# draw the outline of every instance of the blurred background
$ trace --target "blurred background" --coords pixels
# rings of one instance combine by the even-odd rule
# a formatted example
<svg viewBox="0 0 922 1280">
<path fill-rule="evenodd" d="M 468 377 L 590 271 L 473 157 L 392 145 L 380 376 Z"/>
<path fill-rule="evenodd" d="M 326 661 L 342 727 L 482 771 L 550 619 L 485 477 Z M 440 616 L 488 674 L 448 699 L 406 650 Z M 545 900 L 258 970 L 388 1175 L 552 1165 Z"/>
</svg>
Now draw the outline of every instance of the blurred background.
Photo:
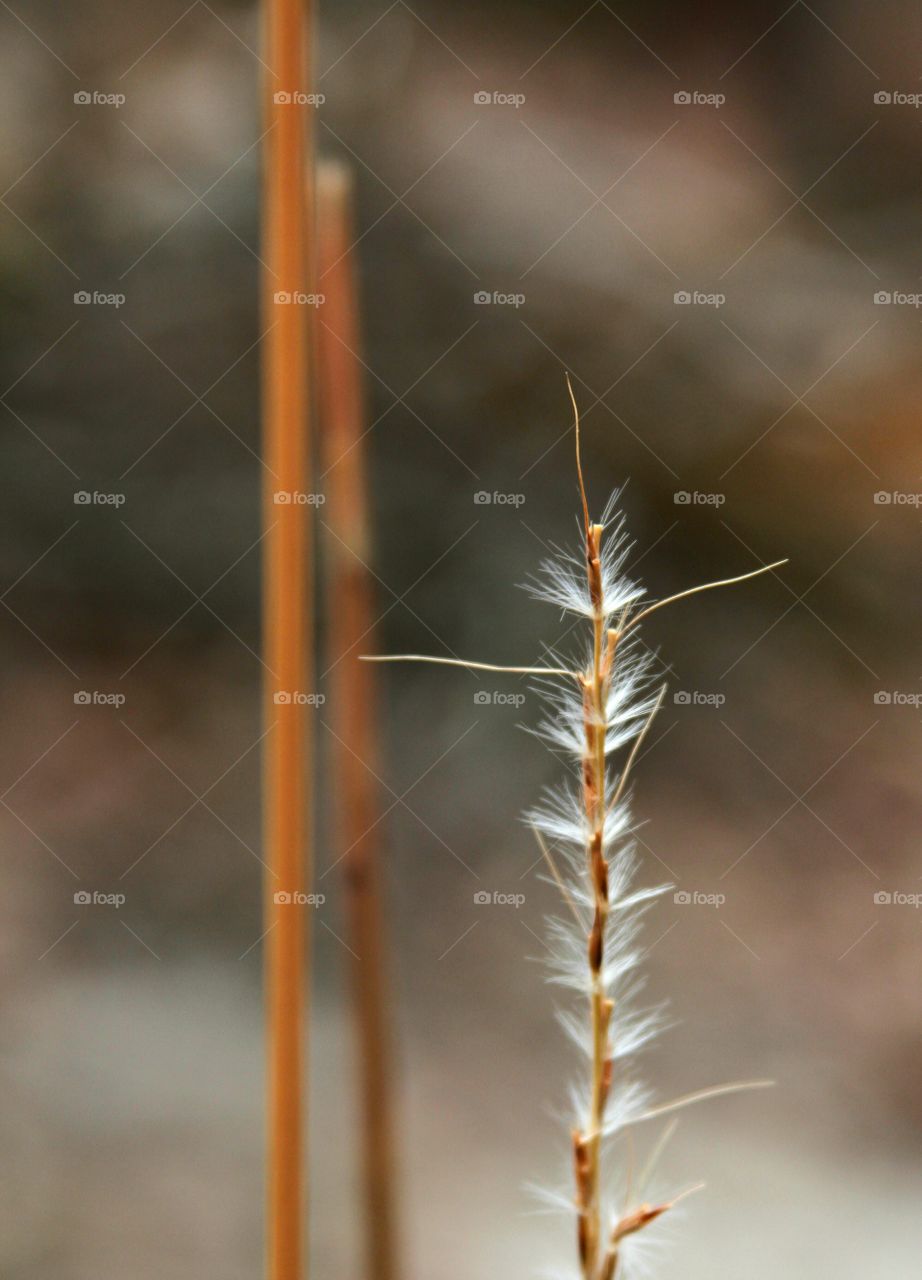
<svg viewBox="0 0 922 1280">
<path fill-rule="evenodd" d="M 584 460 L 595 505 L 624 481 L 634 571 L 654 597 L 789 556 L 778 574 L 659 613 L 647 630 L 671 688 L 636 780 L 646 880 L 676 884 L 646 923 L 650 997 L 670 1000 L 676 1023 L 645 1066 L 662 1098 L 732 1079 L 772 1077 L 777 1087 L 687 1111 L 664 1166 L 668 1189 L 706 1180 L 655 1273 L 666 1279 L 908 1275 L 920 1250 L 920 1033 L 919 544 L 919 12 L 907 3 L 682 7 L 631 3 L 349 3 L 319 13 L 317 150 L 350 161 L 357 175 L 380 647 L 531 664 L 568 626 L 516 588 L 554 543 L 573 538 L 576 501 L 565 368 L 584 412 Z M 0 821 L 3 825 L 0 1262 L 9 1280 L 252 1278 L 262 1259 L 258 366 L 259 15 L 254 4 L 153 0 L 138 10 L 90 1 L 76 9 L 12 0 L 0 14 L 2 434 Z M 407 1277 L 527 1276 L 572 1253 L 569 1225 L 529 1214 L 523 1183 L 566 1184 L 566 1136 L 556 1118 L 573 1067 L 540 966 L 542 918 L 554 904 L 519 816 L 559 766 L 522 728 L 538 711 L 528 686 L 441 669 L 383 669 L 384 843 L 398 1057 Z M 320 786 L 313 1063 L 313 1251 L 317 1275 L 356 1274 L 359 1252 L 342 888 Z M 327 764 L 326 706 L 316 711 L 321 777 Z"/>
</svg>

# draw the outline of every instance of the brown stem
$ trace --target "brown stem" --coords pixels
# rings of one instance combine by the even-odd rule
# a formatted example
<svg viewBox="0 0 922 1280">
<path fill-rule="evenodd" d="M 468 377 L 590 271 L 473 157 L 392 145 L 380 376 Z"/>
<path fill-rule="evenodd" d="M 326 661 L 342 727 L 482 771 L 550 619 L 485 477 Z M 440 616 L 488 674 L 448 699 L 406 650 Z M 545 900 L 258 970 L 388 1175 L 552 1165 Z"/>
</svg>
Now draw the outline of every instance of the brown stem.
<svg viewBox="0 0 922 1280">
<path fill-rule="evenodd" d="M 601 1133 L 606 1103 L 610 1091 L 612 1066 L 609 1051 L 609 1026 L 613 1005 L 605 996 L 603 978 L 606 932 L 609 910 L 608 870 L 604 846 L 604 827 L 606 811 L 606 706 L 614 648 L 606 643 L 601 567 L 602 526 L 588 525 L 586 550 L 588 587 L 593 610 L 593 649 L 591 667 L 583 678 L 585 752 L 584 763 L 584 801 L 588 830 L 588 870 L 595 903 L 588 945 L 591 984 L 590 1009 L 592 1047 L 589 1114 L 582 1140 L 584 1151 L 584 1172 L 577 1184 L 582 1269 L 585 1280 L 591 1280 L 598 1272 L 601 1242 Z"/>
<path fill-rule="evenodd" d="M 352 990 L 358 1060 L 360 1145 L 362 1150 L 366 1261 L 365 1274 L 373 1280 L 394 1280 L 398 1273 L 392 1078 L 378 833 L 380 803 L 375 776 L 379 769 L 374 667 L 356 660 L 359 643 L 373 643 L 373 594 L 369 568 L 370 542 L 363 436 L 365 432 L 356 274 L 352 252 L 351 174 L 339 163 L 323 162 L 318 171 L 319 292 L 326 296 L 317 329 L 321 430 L 326 483 L 325 521 L 330 531 L 327 594 L 332 668 L 329 722 L 334 733 L 333 798 L 336 839 L 349 851 L 344 861 L 350 942 L 355 958 L 352 968 Z"/>
<path fill-rule="evenodd" d="M 311 872 L 309 830 L 311 741 L 303 705 L 291 694 L 312 688 L 310 613 L 311 562 L 305 505 L 297 501 L 279 504 L 274 499 L 275 492 L 304 493 L 310 489 L 306 307 L 277 304 L 276 294 L 307 294 L 308 270 L 305 194 L 309 152 L 308 0 L 266 0 L 263 208 L 263 327 L 265 331 L 263 379 L 264 522 L 263 643 L 265 657 L 264 714 L 269 729 L 264 758 L 264 835 L 266 863 L 266 987 L 268 1050 L 268 1127 L 267 1262 L 269 1280 L 300 1280 L 303 1273 L 303 1113 L 307 932 L 304 906 L 299 904 Z"/>
</svg>

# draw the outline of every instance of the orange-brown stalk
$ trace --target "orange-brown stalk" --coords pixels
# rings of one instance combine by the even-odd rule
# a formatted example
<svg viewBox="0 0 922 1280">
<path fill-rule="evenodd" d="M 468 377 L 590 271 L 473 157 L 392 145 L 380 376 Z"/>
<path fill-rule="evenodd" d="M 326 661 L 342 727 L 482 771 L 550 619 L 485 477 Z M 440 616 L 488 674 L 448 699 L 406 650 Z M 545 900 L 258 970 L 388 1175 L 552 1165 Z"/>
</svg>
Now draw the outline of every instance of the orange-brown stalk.
<svg viewBox="0 0 922 1280">
<path fill-rule="evenodd" d="M 588 942 L 588 957 L 591 974 L 590 1010 L 592 1047 L 589 1121 L 585 1132 L 574 1134 L 578 1243 L 580 1262 L 586 1278 L 596 1276 L 601 1246 L 601 1136 L 605 1107 L 612 1080 L 609 1028 L 614 1003 L 606 997 L 602 975 L 606 929 L 609 914 L 608 869 L 604 846 L 604 827 L 606 812 L 606 708 L 616 640 L 614 631 L 606 635 L 601 568 L 602 525 L 590 521 L 579 455 L 579 439 L 577 426 L 577 465 L 584 520 L 586 568 L 589 596 L 592 608 L 593 644 L 591 666 L 581 679 L 583 693 L 585 748 L 583 771 L 583 792 L 589 838 L 587 853 L 589 877 L 594 897 L 594 914 Z"/>
<path fill-rule="evenodd" d="M 369 564 L 371 553 L 363 435 L 366 429 L 359 350 L 361 341 L 353 232 L 351 171 L 337 162 L 320 162 L 317 177 L 318 289 L 325 299 L 317 330 L 321 454 L 325 471 L 325 519 L 329 529 L 327 599 L 331 661 L 329 723 L 333 733 L 333 803 L 337 842 L 347 851 L 344 862 L 353 964 L 352 975 L 360 1096 L 359 1117 L 365 1219 L 366 1275 L 373 1280 L 395 1280 L 397 1269 L 394 1114 L 380 867 L 378 770 L 379 758 L 374 671 L 356 660 L 359 643 L 366 643 L 373 630 L 373 593 Z"/>
<path fill-rule="evenodd" d="M 313 687 L 312 640 L 309 624 L 311 566 L 304 500 L 275 501 L 275 493 L 302 494 L 310 490 L 308 372 L 308 338 L 305 306 L 278 301 L 279 293 L 295 297 L 308 291 L 308 228 L 305 213 L 309 149 L 306 96 L 309 89 L 308 0 L 265 0 L 265 136 L 263 156 L 262 300 L 264 339 L 263 392 L 264 523 L 263 582 L 264 717 L 268 730 L 264 759 L 264 836 L 266 864 L 266 983 L 268 1050 L 267 1274 L 270 1280 L 301 1280 L 304 1250 L 303 1113 L 307 938 L 304 907 L 299 903 L 311 871 L 309 834 L 311 745 L 302 702 L 290 695 Z"/>
</svg>

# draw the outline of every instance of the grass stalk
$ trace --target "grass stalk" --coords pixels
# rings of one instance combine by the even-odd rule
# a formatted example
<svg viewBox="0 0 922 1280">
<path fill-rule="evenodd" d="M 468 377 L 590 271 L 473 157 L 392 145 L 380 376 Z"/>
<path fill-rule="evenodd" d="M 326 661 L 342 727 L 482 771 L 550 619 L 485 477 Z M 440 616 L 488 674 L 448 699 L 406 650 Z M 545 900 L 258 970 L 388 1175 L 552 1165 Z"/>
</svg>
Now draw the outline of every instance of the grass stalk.
<svg viewBox="0 0 922 1280">
<path fill-rule="evenodd" d="M 579 994 L 581 1013 L 561 1015 L 564 1028 L 584 1056 L 587 1071 L 574 1096 L 571 1148 L 575 1185 L 572 1196 L 544 1195 L 545 1202 L 575 1213 L 579 1270 L 582 1280 L 628 1280 L 642 1260 L 634 1240 L 698 1187 L 650 1203 L 640 1198 L 671 1130 L 653 1147 L 638 1187 L 633 1186 L 633 1133 L 642 1122 L 710 1098 L 772 1083 L 753 1081 L 700 1090 L 668 1103 L 651 1106 L 647 1089 L 632 1073 L 629 1061 L 661 1028 L 660 1010 L 631 1007 L 640 985 L 634 975 L 643 953 L 636 944 L 642 917 L 650 902 L 672 887 L 634 888 L 639 863 L 627 781 L 666 690 L 653 691 L 653 659 L 632 633 L 658 609 L 710 589 L 742 583 L 780 567 L 786 560 L 761 566 L 754 571 L 698 586 L 644 606 L 644 592 L 625 572 L 630 550 L 614 494 L 598 522 L 592 520 L 583 478 L 578 410 L 570 387 L 575 422 L 576 466 L 582 517 L 582 541 L 577 555 L 556 551 L 527 586 L 533 595 L 590 624 L 581 666 L 506 666 L 441 657 L 386 655 L 371 661 L 420 661 L 543 677 L 541 688 L 549 713 L 537 730 L 554 751 L 569 756 L 579 787 L 547 790 L 543 804 L 525 815 L 571 917 L 548 919 L 551 981 Z M 622 1192 L 608 1167 L 615 1142 L 626 1140 L 629 1146 L 628 1176 Z M 625 751 L 620 769 L 608 760 Z"/>
<path fill-rule="evenodd" d="M 313 688 L 310 612 L 311 564 L 306 504 L 276 500 L 276 493 L 302 494 L 310 491 L 307 308 L 283 300 L 308 293 L 308 231 L 305 207 L 310 143 L 306 99 L 310 80 L 308 0 L 265 0 L 263 189 L 262 193 L 263 435 L 263 593 L 264 717 L 268 731 L 264 755 L 264 808 L 267 1047 L 267 1275 L 270 1280 L 301 1280 L 304 1273 L 305 1045 L 308 940 L 303 895 L 311 875 L 309 827 L 312 744 L 303 706 L 291 693 Z"/>
<path fill-rule="evenodd" d="M 326 297 L 317 330 L 321 452 L 326 478 L 325 519 L 329 529 L 327 599 L 331 661 L 329 723 L 333 731 L 333 788 L 337 844 L 348 851 L 344 860 L 350 946 L 353 952 L 352 994 L 359 1079 L 358 1133 L 361 1150 L 366 1275 L 372 1280 L 394 1280 L 398 1273 L 393 1091 L 389 1000 L 381 886 L 378 772 L 379 760 L 374 670 L 354 660 L 359 646 L 373 631 L 373 593 L 370 569 L 371 550 L 364 442 L 366 423 L 363 401 L 357 270 L 353 251 L 352 174 L 339 162 L 323 161 L 317 171 L 318 290 Z"/>
<path fill-rule="evenodd" d="M 574 1134 L 579 1253 L 585 1277 L 596 1275 L 601 1237 L 601 1135 L 606 1098 L 611 1082 L 612 1061 L 608 1053 L 608 1028 L 614 1002 L 606 997 L 602 976 L 609 901 L 603 834 L 607 803 L 605 755 L 606 713 L 610 672 L 615 650 L 606 640 L 601 571 L 602 526 L 590 524 L 584 498 L 587 579 L 592 610 L 593 640 L 591 670 L 582 677 L 586 750 L 584 765 L 584 801 L 588 833 L 588 873 L 594 896 L 593 920 L 587 946 L 591 978 L 590 1014 L 592 1039 L 590 1109 L 586 1131 Z"/>
</svg>

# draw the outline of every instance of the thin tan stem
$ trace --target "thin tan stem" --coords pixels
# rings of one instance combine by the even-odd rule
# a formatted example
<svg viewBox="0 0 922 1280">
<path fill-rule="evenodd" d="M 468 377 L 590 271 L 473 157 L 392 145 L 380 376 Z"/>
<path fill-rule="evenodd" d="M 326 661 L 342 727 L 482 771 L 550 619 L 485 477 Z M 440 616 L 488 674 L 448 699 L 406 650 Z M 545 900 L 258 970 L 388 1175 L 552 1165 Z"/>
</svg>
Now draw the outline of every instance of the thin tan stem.
<svg viewBox="0 0 922 1280">
<path fill-rule="evenodd" d="M 673 1208 L 680 1203 L 692 1195 L 706 1189 L 707 1183 L 701 1182 L 687 1188 L 672 1198 L 669 1202 L 669 1207 Z"/>
<path fill-rule="evenodd" d="M 532 826 L 531 828 L 544 858 L 559 889 L 575 918 L 580 928 L 584 928 L 586 922 L 580 914 L 572 897 L 559 871 L 550 851 L 545 842 L 541 833 L 536 827 Z"/>
<path fill-rule="evenodd" d="M 617 805 L 623 794 L 633 765 L 656 716 L 662 705 L 668 687 L 664 684 L 661 688 L 656 701 L 640 733 L 634 743 L 622 771 L 610 804 L 611 810 Z"/>
<path fill-rule="evenodd" d="M 419 662 L 460 667 L 469 669 L 511 674 L 568 676 L 580 680 L 581 672 L 563 668 L 545 667 L 508 666 L 426 655 L 412 654 L 404 655 L 359 655 L 360 660 L 367 662 Z"/>
<path fill-rule="evenodd" d="M 680 600 L 711 589 L 741 583 L 772 571 L 788 563 L 786 558 L 742 575 L 699 585 L 663 599 L 647 607 L 628 621 L 620 631 L 621 636 L 626 634 L 657 610 Z"/>
<path fill-rule="evenodd" d="M 653 1148 L 645 1164 L 638 1181 L 638 1194 L 642 1195 L 655 1168 L 665 1149 L 679 1125 L 679 1118 L 674 1118 L 665 1126 L 663 1131 Z"/>
<path fill-rule="evenodd" d="M 636 1146 L 633 1132 L 629 1129 L 626 1134 L 626 1141 L 628 1149 L 627 1160 L 627 1166 L 625 1178 L 625 1184 L 624 1203 L 628 1203 L 632 1200 L 636 1157 Z"/>
<path fill-rule="evenodd" d="M 579 412 L 569 373 L 565 373 L 567 387 L 574 414 L 575 447 L 578 482 L 583 511 L 585 532 L 588 540 L 590 529 L 590 520 L 588 502 L 584 482 L 581 462 L 580 439 L 580 423 Z"/>
<path fill-rule="evenodd" d="M 656 1106 L 636 1118 L 638 1123 L 682 1109 L 695 1103 L 713 1098 L 756 1089 L 774 1087 L 775 1082 L 771 1080 L 757 1080 L 746 1082 L 737 1082 L 713 1087 L 683 1096 L 670 1102 Z"/>
</svg>

